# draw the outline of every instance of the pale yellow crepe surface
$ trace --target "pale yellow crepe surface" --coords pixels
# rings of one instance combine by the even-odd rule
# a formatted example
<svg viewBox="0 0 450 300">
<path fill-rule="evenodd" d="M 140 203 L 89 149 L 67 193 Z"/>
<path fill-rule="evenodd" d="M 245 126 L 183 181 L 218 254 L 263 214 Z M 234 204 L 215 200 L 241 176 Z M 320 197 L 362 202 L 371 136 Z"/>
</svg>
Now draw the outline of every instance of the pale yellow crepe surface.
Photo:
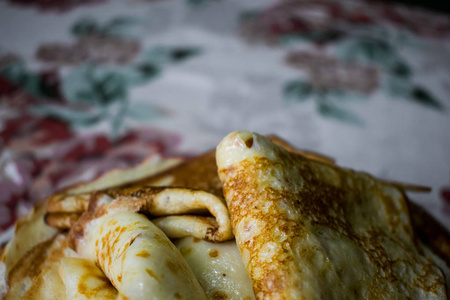
<svg viewBox="0 0 450 300">
<path fill-rule="evenodd" d="M 217 161 L 236 236 L 236 242 L 213 243 L 189 237 L 174 242 L 181 252 L 143 215 L 126 209 L 102 216 L 86 228 L 83 244 L 77 253 L 68 248 L 68 236 L 45 224 L 46 203 L 38 204 L 31 214 L 18 222 L 14 239 L 8 243 L 1 256 L 0 275 L 10 280 L 0 281 L 0 294 L 9 289 L 4 299 L 139 299 L 150 292 L 155 297 L 169 298 L 250 299 L 345 299 L 357 298 L 378 299 L 400 299 L 409 298 L 446 299 L 444 281 L 440 271 L 424 253 L 412 230 L 403 193 L 393 185 L 376 180 L 368 175 L 331 166 L 328 161 L 315 162 L 287 152 L 259 135 L 243 132 L 230 134 L 217 149 Z M 164 215 L 152 221 L 175 237 L 185 236 L 186 232 L 203 232 L 197 236 L 205 237 L 204 228 L 219 228 L 217 216 L 229 217 L 221 211 L 222 191 L 214 162 L 214 151 L 180 164 L 178 160 L 165 161 L 160 158 L 151 158 L 133 170 L 114 171 L 98 180 L 70 188 L 51 198 L 52 203 L 49 207 L 57 220 L 64 221 L 58 214 L 66 214 L 75 221 L 79 216 L 69 214 L 85 211 L 94 192 L 125 184 L 137 191 L 147 184 L 158 186 L 173 185 L 177 187 L 200 189 L 220 198 L 205 206 L 191 197 L 184 212 L 213 212 L 213 216 Z M 161 201 L 160 205 L 166 213 L 177 209 Z M 173 265 L 183 266 L 181 273 L 177 274 Z M 134 288 L 141 283 L 153 290 Z M 170 284 L 158 282 L 168 275 Z M 117 228 L 120 235 L 113 232 Z"/>
<path fill-rule="evenodd" d="M 241 260 L 240 253 L 234 240 L 230 241 L 218 243 L 213 243 L 203 240 L 191 237 L 186 237 L 175 241 L 175 245 L 179 249 L 204 289 L 209 299 L 223 299 L 238 300 L 242 299 L 247 300 L 255 299 L 250 279 L 246 272 L 245 267 Z"/>
<path fill-rule="evenodd" d="M 144 299 L 148 297 L 155 299 L 206 299 L 206 295 L 183 257 L 166 235 L 142 214 L 118 208 L 88 221 L 84 226 L 82 236 L 75 235 L 71 232 L 70 237 L 75 239 L 75 250 L 83 258 L 97 264 L 119 293 L 128 299 Z"/>
</svg>

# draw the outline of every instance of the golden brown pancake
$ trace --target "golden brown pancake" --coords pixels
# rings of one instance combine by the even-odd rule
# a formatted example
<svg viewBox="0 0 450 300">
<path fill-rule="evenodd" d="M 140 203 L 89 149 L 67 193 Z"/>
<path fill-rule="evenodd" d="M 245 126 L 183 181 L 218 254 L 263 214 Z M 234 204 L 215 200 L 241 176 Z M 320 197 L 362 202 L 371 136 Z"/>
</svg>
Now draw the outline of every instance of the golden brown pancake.
<svg viewBox="0 0 450 300">
<path fill-rule="evenodd" d="M 124 188 L 154 186 L 163 186 L 180 187 L 201 190 L 223 198 L 222 186 L 217 173 L 217 166 L 215 160 L 215 151 L 209 151 L 202 155 L 187 160 L 183 162 L 173 159 L 166 162 L 158 157 L 146 160 L 139 166 L 135 168 L 126 170 L 117 170 L 108 173 L 104 176 L 94 181 L 82 184 L 78 184 L 63 190 L 49 197 L 47 210 L 48 210 L 47 222 L 53 226 L 59 228 L 69 228 L 81 213 L 87 210 L 89 203 L 90 197 L 93 192 L 100 191 L 112 188 Z M 329 163 L 333 163 L 333 160 L 325 156 L 310 152 L 296 149 L 280 138 L 276 136 L 270 136 L 271 140 L 290 151 L 303 155 L 312 159 Z"/>
<path fill-rule="evenodd" d="M 8 282 L 9 288 L 8 292 L 5 296 L 5 300 L 12 299 L 65 299 L 65 287 L 58 273 L 58 267 L 57 262 L 65 256 L 65 252 L 68 248 L 67 240 L 64 235 L 59 235 L 36 245 L 22 257 L 16 265 L 9 271 Z"/>
<path fill-rule="evenodd" d="M 131 211 L 120 205 L 111 205 L 103 201 L 93 213 L 87 211 L 77 222 L 69 236 L 74 245 L 74 250 L 84 259 L 92 263 L 96 263 L 119 293 L 121 298 L 133 300 L 144 299 L 150 297 L 154 299 L 206 299 L 206 295 L 195 276 L 180 253 L 166 235 L 160 230 L 144 215 Z M 83 228 L 81 232 L 76 228 L 77 224 Z"/>
<path fill-rule="evenodd" d="M 166 235 L 171 238 L 179 238 L 189 236 L 217 242 L 233 239 L 229 214 L 223 199 L 201 190 L 173 187 L 135 187 L 131 186 L 126 188 L 111 189 L 96 193 L 91 196 L 90 210 L 101 202 L 116 199 L 110 206 L 142 213 L 152 217 L 152 222 L 165 232 Z"/>
<path fill-rule="evenodd" d="M 135 168 L 125 169 L 119 169 L 108 172 L 97 179 L 89 182 L 82 182 L 66 188 L 50 196 L 47 200 L 47 213 L 63 213 L 67 214 L 72 213 L 81 213 L 87 210 L 89 203 L 89 195 L 97 191 L 125 185 L 131 183 L 147 178 L 180 163 L 181 159 L 165 159 L 157 155 L 154 155 L 147 159 Z"/>
<path fill-rule="evenodd" d="M 60 262 L 58 268 L 59 274 L 64 285 L 65 295 L 68 299 L 78 300 L 76 299 L 98 299 L 113 300 L 118 298 L 118 292 L 110 282 L 110 281 L 98 267 L 95 263 L 79 257 L 63 257 Z"/>
<path fill-rule="evenodd" d="M 413 298 L 446 299 L 445 281 L 442 272 L 424 252 L 414 235 L 404 194 L 394 185 L 379 181 L 366 174 L 340 168 L 290 153 L 262 136 L 245 131 L 230 133 L 218 146 L 216 155 L 219 172 L 232 221 L 233 228 L 244 264 L 251 279 L 256 299 L 396 299 Z"/>
<path fill-rule="evenodd" d="M 211 299 L 274 299 L 310 297 L 353 298 L 355 292 L 370 299 L 370 282 L 381 291 L 389 285 L 394 292 L 388 296 L 379 293 L 375 299 L 396 298 L 399 285 L 414 298 L 439 298 L 442 294 L 442 274 L 423 251 L 412 230 L 402 189 L 424 190 L 423 187 L 381 181 L 364 174 L 338 168 L 332 159 L 311 152 L 298 150 L 276 136 L 269 137 L 277 146 L 256 135 L 243 134 L 244 148 L 241 140 L 235 140 L 226 152 L 218 151 L 218 159 L 236 163 L 236 168 L 221 168 L 221 174 L 233 218 L 238 245 L 232 238 L 231 223 L 218 174 L 215 150 L 185 161 L 152 157 L 133 169 L 113 171 L 96 180 L 64 189 L 37 206 L 30 215 L 18 222 L 14 238 L 3 251 L 0 262 L 0 296 L 7 289 L 6 299 L 121 299 L 146 297 L 148 293 L 167 299 L 207 297 Z M 432 236 L 428 230 L 430 223 L 418 207 L 411 205 L 415 229 L 428 245 L 444 251 L 436 251 L 444 260 L 448 242 L 448 234 L 445 228 L 433 226 L 436 230 Z M 264 221 L 268 223 L 260 228 L 265 237 L 274 238 L 275 244 L 256 237 L 252 247 L 244 243 Z M 378 271 L 370 263 L 373 257 L 393 261 L 399 259 L 405 266 L 395 263 L 391 271 L 381 263 Z M 277 242 L 285 246 L 289 242 L 292 248 L 276 257 L 284 259 L 281 264 L 275 259 L 267 262 L 277 249 Z M 291 203 L 291 194 L 309 195 L 305 204 Z M 248 159 L 275 160 L 276 164 L 251 164 Z M 253 195 L 259 195 L 260 210 L 249 205 Z M 398 266 L 409 272 L 409 286 L 397 270 Z M 375 223 L 376 236 L 365 234 L 371 222 Z M 330 208 L 313 210 L 315 202 L 330 204 Z M 289 192 L 283 193 L 282 201 L 276 200 L 279 189 L 284 191 L 283 183 Z M 296 176 L 282 176 L 301 169 L 309 171 Z M 368 221 L 364 222 L 354 216 L 358 209 Z M 239 218 L 249 220 L 248 226 L 236 225 Z M 385 284 L 392 276 L 399 276 L 396 284 Z M 236 154 L 236 149 L 244 150 L 239 154 L 252 153 L 243 159 Z M 403 248 L 407 248 L 406 257 L 396 258 Z M 290 191 L 291 187 L 301 183 L 297 194 Z M 300 295 L 296 292 L 298 278 L 302 282 Z M 309 285 L 319 295 L 307 294 Z M 270 209 L 276 201 L 279 205 L 278 212 Z M 412 293 L 424 286 L 422 295 Z M 282 263 L 290 260 L 289 255 L 295 258 L 287 266 Z M 242 170 L 239 176 L 228 170 Z M 184 270 L 177 275 L 175 265 Z M 415 261 L 415 268 L 411 269 L 410 259 Z M 343 281 L 336 287 L 335 277 Z M 141 284 L 147 287 L 144 292 L 138 288 Z M 302 266 L 300 276 L 295 264 Z M 307 216 L 302 213 L 304 208 L 309 209 Z M 130 270 L 137 270 L 137 275 L 129 274 Z M 386 278 L 376 277 L 383 271 Z M 173 247 L 172 242 L 179 249 L 182 256 Z M 281 151 L 278 145 L 292 153 Z M 321 222 L 331 218 L 331 224 Z M 241 169 L 243 160 L 247 165 Z M 258 177 L 270 178 L 265 181 Z M 160 281 L 167 276 L 168 281 Z M 264 193 L 259 190 L 263 185 Z"/>
<path fill-rule="evenodd" d="M 4 262 L 6 267 L 6 272 L 9 273 L 23 257 L 25 255 L 38 244 L 46 242 L 57 235 L 58 230 L 48 225 L 44 222 L 44 216 L 46 212 L 46 202 L 41 202 L 36 205 L 28 215 L 20 219 L 15 225 L 15 232 L 13 237 L 5 247 L 0 257 L 0 260 Z"/>
<path fill-rule="evenodd" d="M 218 196 L 222 195 L 220 182 L 217 176 L 217 168 L 215 164 L 215 152 L 208 152 L 203 155 L 193 158 L 181 163 L 180 160 L 174 159 L 167 160 L 157 157 L 153 159 L 149 159 L 134 169 L 118 170 L 108 173 L 95 181 L 77 185 L 65 189 L 49 197 L 47 209 L 49 213 L 81 213 L 87 210 L 90 195 L 94 192 L 100 191 L 112 188 L 127 187 L 162 186 L 183 187 L 195 189 L 199 189 Z"/>
</svg>

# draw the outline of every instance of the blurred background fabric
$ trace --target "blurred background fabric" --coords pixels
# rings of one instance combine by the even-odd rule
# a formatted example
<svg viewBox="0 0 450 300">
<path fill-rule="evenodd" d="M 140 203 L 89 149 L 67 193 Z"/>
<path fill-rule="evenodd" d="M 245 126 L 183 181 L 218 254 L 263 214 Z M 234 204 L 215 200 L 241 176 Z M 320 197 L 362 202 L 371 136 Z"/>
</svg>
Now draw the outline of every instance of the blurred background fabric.
<svg viewBox="0 0 450 300">
<path fill-rule="evenodd" d="M 264 134 L 276 134 L 299 148 L 318 152 L 334 158 L 340 166 L 368 172 L 380 178 L 429 186 L 434 190 L 427 194 L 408 194 L 412 200 L 422 206 L 450 229 L 450 16 L 440 11 L 383 2 L 309 0 L 286 1 L 236 0 L 60 0 L 1 0 L 0 5 L 0 228 L 5 231 L 19 216 L 26 214 L 35 203 L 67 185 L 95 178 L 111 169 L 133 167 L 152 154 L 189 157 L 214 148 L 228 132 L 245 129 Z"/>
</svg>

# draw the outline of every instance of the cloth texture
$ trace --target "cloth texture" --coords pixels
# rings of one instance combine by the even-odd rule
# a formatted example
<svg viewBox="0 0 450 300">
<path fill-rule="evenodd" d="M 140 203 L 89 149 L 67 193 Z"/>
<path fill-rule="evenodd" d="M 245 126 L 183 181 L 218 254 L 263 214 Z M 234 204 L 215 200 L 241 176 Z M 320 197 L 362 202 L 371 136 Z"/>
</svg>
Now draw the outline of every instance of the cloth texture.
<svg viewBox="0 0 450 300">
<path fill-rule="evenodd" d="M 0 231 L 10 228 L 19 216 L 28 213 L 33 204 L 59 189 L 74 183 L 93 179 L 112 169 L 133 167 L 152 154 L 190 157 L 214 148 L 227 133 L 236 130 L 249 130 L 264 134 L 276 134 L 297 147 L 331 156 L 341 166 L 368 172 L 379 178 L 432 187 L 432 193 L 412 193 L 408 196 L 450 229 L 450 63 L 450 16 L 441 13 L 390 3 L 354 1 L 300 0 L 296 1 L 206 0 L 108 0 L 61 1 L 37 0 L 2 0 L 0 4 Z"/>
</svg>

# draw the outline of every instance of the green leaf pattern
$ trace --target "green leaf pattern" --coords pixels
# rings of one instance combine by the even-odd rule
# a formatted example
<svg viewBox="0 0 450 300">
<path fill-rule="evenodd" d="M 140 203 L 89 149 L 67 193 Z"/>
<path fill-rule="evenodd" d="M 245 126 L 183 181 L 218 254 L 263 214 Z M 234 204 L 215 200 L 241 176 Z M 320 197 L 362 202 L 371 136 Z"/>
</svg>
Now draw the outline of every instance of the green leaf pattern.
<svg viewBox="0 0 450 300">
<path fill-rule="evenodd" d="M 59 100 L 52 90 L 45 89 L 40 76 L 27 69 L 23 62 L 15 62 L 1 69 L 0 74 L 41 101 L 29 108 L 31 113 L 52 117 L 62 120 L 77 128 L 91 127 L 102 122 L 109 122 L 112 129 L 112 135 L 117 136 L 123 127 L 126 119 L 132 119 L 136 121 L 160 117 L 163 112 L 151 104 L 134 100 L 131 106 L 129 102 L 130 90 L 135 86 L 146 84 L 156 79 L 166 66 L 178 63 L 200 53 L 199 48 L 182 46 L 158 46 L 142 50 L 140 55 L 130 65 L 113 65 L 94 63 L 88 63 L 66 70 L 61 77 L 61 92 L 64 99 L 68 102 L 64 105 L 47 100 L 51 99 Z M 138 20 L 126 17 L 116 17 L 104 24 L 100 24 L 92 18 L 83 18 L 72 26 L 71 31 L 75 36 L 88 35 L 113 36 L 123 38 L 130 38 L 133 27 L 139 24 Z"/>
<path fill-rule="evenodd" d="M 286 84 L 283 92 L 285 101 L 289 103 L 311 101 L 315 101 L 317 112 L 323 117 L 355 125 L 363 125 L 364 123 L 361 118 L 360 118 L 350 111 L 345 109 L 341 104 L 343 99 L 350 99 L 355 97 L 354 93 L 338 90 L 327 90 L 320 88 L 314 87 L 305 80 L 300 79 L 291 81 Z"/>
<path fill-rule="evenodd" d="M 94 35 L 116 37 L 126 38 L 135 37 L 135 30 L 136 26 L 140 25 L 141 21 L 139 19 L 130 17 L 121 16 L 112 19 L 108 21 L 104 24 L 100 24 L 97 20 L 91 17 L 85 17 L 80 19 L 73 25 L 71 29 L 71 33 L 76 36 L 90 35 Z"/>
<path fill-rule="evenodd" d="M 63 79 L 63 94 L 68 101 L 79 105 L 89 105 L 92 110 L 102 110 L 102 113 L 92 115 L 91 118 L 86 119 L 77 117 L 68 119 L 66 115 L 59 115 L 54 111 L 48 110 L 47 113 L 51 112 L 54 116 L 65 119 L 75 126 L 89 124 L 93 124 L 97 121 L 105 120 L 109 120 L 112 130 L 112 135 L 117 135 L 120 131 L 124 123 L 124 119 L 130 118 L 136 120 L 147 120 L 150 118 L 158 118 L 162 112 L 150 104 L 146 104 L 138 102 L 133 104 L 133 106 L 129 106 L 129 91 L 134 86 L 146 84 L 156 79 L 166 65 L 180 62 L 200 52 L 196 48 L 162 47 L 157 47 L 144 52 L 140 59 L 128 66 L 120 67 L 116 66 L 86 65 L 71 70 Z M 41 108 L 40 112 L 45 114 L 45 108 Z"/>
<path fill-rule="evenodd" d="M 406 60 L 396 50 L 409 45 L 418 46 L 418 42 L 408 35 L 371 26 L 365 32 L 362 28 L 359 34 L 352 35 L 337 42 L 333 49 L 335 54 L 340 60 L 351 63 L 356 63 L 375 66 L 380 71 L 382 78 L 382 84 L 381 89 L 385 91 L 395 99 L 400 99 L 441 111 L 445 109 L 441 102 L 428 90 L 414 81 L 414 73 Z M 346 110 L 339 102 L 349 98 L 361 100 L 369 99 L 368 95 L 360 95 L 351 91 L 331 89 L 325 90 L 315 88 L 308 82 L 304 80 L 293 80 L 286 83 L 283 90 L 284 100 L 289 103 L 296 102 L 303 102 L 312 99 L 317 102 L 317 110 L 320 115 L 332 119 L 360 125 L 364 124 L 361 118 Z M 331 105 L 330 98 L 335 103 Z"/>
<path fill-rule="evenodd" d="M 364 123 L 360 118 L 350 111 L 346 110 L 339 106 L 333 104 L 330 102 L 322 101 L 317 103 L 317 110 L 322 116 L 340 121 L 346 122 L 350 124 L 359 125 L 363 125 Z"/>
</svg>

